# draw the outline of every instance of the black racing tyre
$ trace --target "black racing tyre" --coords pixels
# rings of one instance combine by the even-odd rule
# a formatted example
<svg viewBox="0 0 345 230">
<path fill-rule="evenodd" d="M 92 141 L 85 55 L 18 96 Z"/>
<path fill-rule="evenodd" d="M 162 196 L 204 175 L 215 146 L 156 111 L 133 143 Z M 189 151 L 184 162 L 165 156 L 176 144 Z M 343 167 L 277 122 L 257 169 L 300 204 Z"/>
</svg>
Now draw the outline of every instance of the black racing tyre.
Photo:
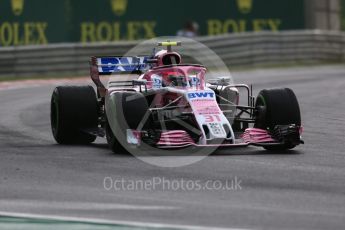
<svg viewBox="0 0 345 230">
<path fill-rule="evenodd" d="M 258 95 L 255 106 L 257 111 L 255 124 L 254 127 L 263 129 L 267 129 L 272 131 L 276 125 L 287 125 L 294 124 L 297 126 L 301 126 L 301 118 L 299 105 L 296 97 L 294 93 L 291 89 L 287 88 L 279 89 L 262 90 Z M 285 149 L 291 149 L 295 147 L 295 145 L 287 144 L 283 146 L 268 146 L 264 149 L 274 150 Z"/>
<path fill-rule="evenodd" d="M 125 153 L 126 151 L 125 149 L 119 141 L 117 137 L 114 134 L 114 133 L 111 128 L 108 122 L 107 121 L 105 129 L 106 133 L 106 138 L 109 148 L 113 151 L 111 152 L 118 153 Z"/>
<path fill-rule="evenodd" d="M 95 92 L 92 86 L 59 86 L 54 89 L 51 100 L 51 115 L 50 113 L 52 133 L 55 139 L 59 144 L 88 144 L 94 142 L 96 138 L 96 136 L 86 133 L 85 130 L 92 129 L 96 129 L 98 126 L 98 104 Z"/>
<path fill-rule="evenodd" d="M 144 120 L 145 115 L 148 111 L 148 104 L 146 99 L 141 93 L 137 92 L 116 92 L 111 95 L 109 99 L 111 104 L 108 104 L 107 121 L 106 133 L 108 144 L 111 150 L 115 153 L 124 151 L 124 146 L 127 142 L 127 129 L 136 129 L 140 126 L 142 122 L 147 123 L 142 125 L 141 129 L 147 126 L 149 122 Z M 109 124 L 111 121 L 113 124 Z"/>
</svg>

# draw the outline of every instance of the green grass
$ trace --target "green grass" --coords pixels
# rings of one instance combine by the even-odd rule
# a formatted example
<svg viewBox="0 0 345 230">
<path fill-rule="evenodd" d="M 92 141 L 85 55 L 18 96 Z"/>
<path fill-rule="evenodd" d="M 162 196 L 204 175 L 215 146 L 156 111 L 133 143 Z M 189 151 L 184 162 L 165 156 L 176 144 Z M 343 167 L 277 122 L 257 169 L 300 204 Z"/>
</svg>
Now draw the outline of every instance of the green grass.
<svg viewBox="0 0 345 230">
<path fill-rule="evenodd" d="M 76 230 L 147 230 L 154 229 L 158 230 L 158 228 L 140 227 L 133 227 L 125 225 L 113 224 L 104 224 L 88 222 L 74 221 L 52 220 L 48 219 L 30 218 L 21 218 L 0 216 L 0 229 L 17 230 L 23 229 L 30 230 L 45 230 L 49 229 L 56 230 L 63 230 L 67 229 Z"/>
</svg>

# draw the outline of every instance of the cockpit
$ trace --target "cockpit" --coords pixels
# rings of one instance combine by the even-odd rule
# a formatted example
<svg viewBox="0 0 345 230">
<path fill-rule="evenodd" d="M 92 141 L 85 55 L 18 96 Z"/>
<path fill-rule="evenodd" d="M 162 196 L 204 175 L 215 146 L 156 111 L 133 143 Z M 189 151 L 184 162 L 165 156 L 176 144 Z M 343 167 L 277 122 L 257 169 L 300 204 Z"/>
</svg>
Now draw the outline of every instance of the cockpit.
<svg viewBox="0 0 345 230">
<path fill-rule="evenodd" d="M 170 66 L 156 67 L 146 73 L 142 78 L 148 82 L 147 87 L 156 89 L 166 87 L 185 88 L 204 88 L 205 84 L 205 78 L 206 68 L 202 66 L 196 65 L 172 65 Z"/>
</svg>

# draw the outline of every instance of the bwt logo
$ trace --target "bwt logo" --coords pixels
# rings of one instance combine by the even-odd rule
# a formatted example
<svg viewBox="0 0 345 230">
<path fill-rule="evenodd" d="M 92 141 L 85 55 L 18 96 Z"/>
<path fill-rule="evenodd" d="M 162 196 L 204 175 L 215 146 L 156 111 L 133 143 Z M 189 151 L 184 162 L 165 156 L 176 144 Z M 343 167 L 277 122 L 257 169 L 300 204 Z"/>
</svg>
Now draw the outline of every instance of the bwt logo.
<svg viewBox="0 0 345 230">
<path fill-rule="evenodd" d="M 214 98 L 214 93 L 212 92 L 202 92 L 198 93 L 188 93 L 188 98 L 192 99 L 197 98 Z"/>
</svg>

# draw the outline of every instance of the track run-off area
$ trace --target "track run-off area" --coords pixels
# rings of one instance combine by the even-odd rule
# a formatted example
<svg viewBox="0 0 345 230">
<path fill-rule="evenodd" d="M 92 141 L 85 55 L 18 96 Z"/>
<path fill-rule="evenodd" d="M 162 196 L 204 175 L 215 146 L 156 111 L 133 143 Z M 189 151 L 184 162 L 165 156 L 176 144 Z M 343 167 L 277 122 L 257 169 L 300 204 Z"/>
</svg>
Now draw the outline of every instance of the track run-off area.
<svg viewBox="0 0 345 230">
<path fill-rule="evenodd" d="M 105 223 L 156 227 L 198 229 L 226 228 L 253 229 L 344 229 L 345 221 L 345 67 L 340 65 L 326 65 L 322 66 L 296 67 L 241 71 L 232 73 L 236 83 L 253 84 L 255 96 L 262 89 L 289 87 L 293 89 L 299 101 L 304 129 L 303 138 L 306 143 L 291 151 L 281 152 L 268 152 L 260 148 L 252 147 L 237 149 L 222 149 L 200 161 L 188 166 L 173 168 L 163 168 L 150 165 L 128 154 L 114 154 L 107 148 L 105 139 L 97 139 L 96 143 L 89 146 L 62 146 L 55 143 L 51 133 L 49 116 L 50 110 L 50 99 L 54 86 L 62 84 L 92 84 L 87 78 L 68 80 L 35 80 L 0 84 L 0 216 L 55 218 L 61 220 L 99 221 Z M 166 182 L 165 187 L 130 188 L 122 186 L 122 182 L 116 188 L 108 184 L 118 180 L 126 183 L 160 180 Z M 214 186 L 204 188 L 209 181 L 228 186 L 218 190 Z M 184 156 L 159 155 L 154 157 L 166 158 L 167 161 Z M 194 183 L 193 188 L 182 188 L 183 181 Z M 238 186 L 229 186 L 229 182 L 238 181 Z M 176 181 L 179 188 L 167 187 Z"/>
</svg>

